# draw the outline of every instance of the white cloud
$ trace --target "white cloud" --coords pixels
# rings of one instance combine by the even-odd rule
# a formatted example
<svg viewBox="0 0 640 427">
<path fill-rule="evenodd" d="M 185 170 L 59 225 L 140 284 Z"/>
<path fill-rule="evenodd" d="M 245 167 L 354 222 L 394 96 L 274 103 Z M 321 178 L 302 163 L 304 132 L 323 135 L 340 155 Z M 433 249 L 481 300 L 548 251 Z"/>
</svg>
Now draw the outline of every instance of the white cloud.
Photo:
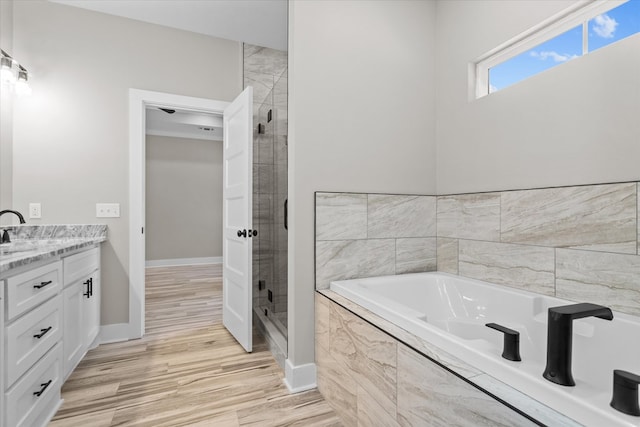
<svg viewBox="0 0 640 427">
<path fill-rule="evenodd" d="M 492 93 L 497 91 L 498 89 L 497 87 L 491 84 L 489 84 L 489 93 Z"/>
<path fill-rule="evenodd" d="M 533 51 L 529 54 L 533 57 L 544 61 L 548 58 L 550 58 L 556 62 L 564 62 L 568 61 L 577 57 L 579 55 L 571 54 L 560 54 L 554 51 L 543 51 L 539 52 Z"/>
<path fill-rule="evenodd" d="M 594 23 L 593 26 L 593 31 L 599 36 L 603 38 L 613 38 L 616 28 L 619 24 L 615 19 L 610 17 L 606 14 L 602 14 L 597 16 L 593 19 Z"/>
</svg>

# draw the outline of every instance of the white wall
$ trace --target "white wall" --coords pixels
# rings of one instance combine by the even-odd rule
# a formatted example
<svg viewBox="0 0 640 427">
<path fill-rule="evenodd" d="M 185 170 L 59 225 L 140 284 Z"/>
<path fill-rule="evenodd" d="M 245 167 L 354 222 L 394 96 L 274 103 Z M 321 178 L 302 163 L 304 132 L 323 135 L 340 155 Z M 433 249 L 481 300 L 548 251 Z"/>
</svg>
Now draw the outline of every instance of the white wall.
<svg viewBox="0 0 640 427">
<path fill-rule="evenodd" d="M 344 191 L 430 194 L 435 192 L 435 68 L 435 3 L 429 1 L 291 1 L 289 15 L 289 208 L 289 298 L 293 301 L 289 315 L 289 359 L 295 365 L 314 362 L 314 305 L 314 191 Z"/>
<path fill-rule="evenodd" d="M 448 0 L 438 2 L 437 12 L 438 44 L 437 69 L 437 193 L 442 194 L 637 180 L 640 176 L 638 161 L 640 157 L 640 77 L 640 34 L 556 67 L 527 80 L 475 101 L 468 102 L 468 64 L 483 54 L 570 5 L 574 1 L 468 1 Z"/>
<path fill-rule="evenodd" d="M 241 51 L 239 43 L 214 38 L 44 1 L 21 1 L 14 4 L 14 53 L 33 70 L 33 96 L 14 105 L 14 207 L 25 212 L 29 202 L 41 202 L 43 219 L 36 223 L 106 223 L 109 227 L 109 241 L 103 245 L 102 256 L 103 269 L 102 324 L 128 322 L 129 269 L 128 202 L 128 88 L 134 88 L 229 101 L 241 91 Z M 121 206 L 121 219 L 96 219 L 95 202 L 118 202 Z"/>
<path fill-rule="evenodd" d="M 12 207 L 13 165 L 12 163 L 13 139 L 12 131 L 13 127 L 13 98 L 6 87 L 0 86 L 0 210 L 7 209 Z M 13 55 L 13 0 L 8 0 L 4 1 L 0 1 L 0 47 L 10 55 Z M 4 215 L 0 220 L 0 224 L 10 224 L 17 223 L 17 218 L 13 215 Z"/>
<path fill-rule="evenodd" d="M 146 224 L 145 254 L 147 260 L 161 260 L 189 258 L 222 257 L 222 199 L 223 153 L 222 142 L 215 141 L 147 135 L 146 140 Z"/>
</svg>

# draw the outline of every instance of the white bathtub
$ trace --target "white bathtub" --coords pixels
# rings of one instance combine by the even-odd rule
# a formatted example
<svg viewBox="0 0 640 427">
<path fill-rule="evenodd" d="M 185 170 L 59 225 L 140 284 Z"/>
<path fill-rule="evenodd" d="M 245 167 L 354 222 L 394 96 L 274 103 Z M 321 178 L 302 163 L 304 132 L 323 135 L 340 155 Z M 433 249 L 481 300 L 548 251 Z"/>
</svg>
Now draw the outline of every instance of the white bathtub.
<svg viewBox="0 0 640 427">
<path fill-rule="evenodd" d="M 613 321 L 591 318 L 575 320 L 573 327 L 573 375 L 576 387 L 567 387 L 551 383 L 542 377 L 546 362 L 547 311 L 549 307 L 571 304 L 575 302 L 549 297 L 443 273 L 420 273 L 331 282 L 330 289 L 456 357 L 561 413 L 587 426 L 640 426 L 640 418 L 623 414 L 610 407 L 613 383 L 613 369 L 620 369 L 640 374 L 640 322 L 636 317 L 615 312 Z M 503 334 L 484 325 L 490 321 L 520 331 L 520 344 L 521 362 L 513 362 L 502 358 Z"/>
</svg>

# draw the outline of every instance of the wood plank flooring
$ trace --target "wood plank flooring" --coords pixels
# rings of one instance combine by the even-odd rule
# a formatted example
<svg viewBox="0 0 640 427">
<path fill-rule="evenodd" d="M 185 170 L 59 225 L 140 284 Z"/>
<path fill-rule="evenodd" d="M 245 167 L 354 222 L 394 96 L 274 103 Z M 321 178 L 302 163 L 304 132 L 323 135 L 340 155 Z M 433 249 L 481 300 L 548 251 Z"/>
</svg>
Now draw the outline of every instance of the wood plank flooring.
<svg viewBox="0 0 640 427">
<path fill-rule="evenodd" d="M 341 426 L 339 419 L 317 390 L 290 395 L 283 382 L 283 373 L 269 352 L 263 339 L 254 333 L 254 352 L 247 354 L 222 325 L 221 295 L 222 287 L 220 265 L 147 268 L 146 299 L 146 336 L 140 340 L 102 345 L 90 351 L 63 386 L 64 402 L 49 427 L 160 426 Z"/>
</svg>

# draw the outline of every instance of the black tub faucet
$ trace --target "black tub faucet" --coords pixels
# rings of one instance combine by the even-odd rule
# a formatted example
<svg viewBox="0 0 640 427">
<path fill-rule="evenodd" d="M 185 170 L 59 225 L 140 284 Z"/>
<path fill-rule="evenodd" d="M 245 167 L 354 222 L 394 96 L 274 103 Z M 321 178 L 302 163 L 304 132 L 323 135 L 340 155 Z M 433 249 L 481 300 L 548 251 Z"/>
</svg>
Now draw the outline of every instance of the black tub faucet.
<svg viewBox="0 0 640 427">
<path fill-rule="evenodd" d="M 581 303 L 569 305 L 548 308 L 547 358 L 546 367 L 542 377 L 548 380 L 555 383 L 566 386 L 574 386 L 575 384 L 572 374 L 572 332 L 573 320 L 588 317 L 596 317 L 607 320 L 613 320 L 613 313 L 609 308 L 591 303 Z"/>
<path fill-rule="evenodd" d="M 519 332 L 517 331 L 495 323 L 488 323 L 484 325 L 495 330 L 504 333 L 503 344 L 503 350 L 502 357 L 508 360 L 515 361 L 521 361 L 521 358 L 519 350 L 520 336 Z"/>
<path fill-rule="evenodd" d="M 25 224 L 26 221 L 25 220 L 22 214 L 17 211 L 13 210 L 4 210 L 0 211 L 0 218 L 3 214 L 10 213 L 14 214 L 18 217 L 20 224 Z"/>
<path fill-rule="evenodd" d="M 613 391 L 612 401 L 611 401 L 610 405 L 617 410 L 626 414 L 636 416 L 640 416 L 640 407 L 638 399 L 638 387 L 640 384 L 640 376 L 623 370 L 614 370 Z"/>
</svg>

